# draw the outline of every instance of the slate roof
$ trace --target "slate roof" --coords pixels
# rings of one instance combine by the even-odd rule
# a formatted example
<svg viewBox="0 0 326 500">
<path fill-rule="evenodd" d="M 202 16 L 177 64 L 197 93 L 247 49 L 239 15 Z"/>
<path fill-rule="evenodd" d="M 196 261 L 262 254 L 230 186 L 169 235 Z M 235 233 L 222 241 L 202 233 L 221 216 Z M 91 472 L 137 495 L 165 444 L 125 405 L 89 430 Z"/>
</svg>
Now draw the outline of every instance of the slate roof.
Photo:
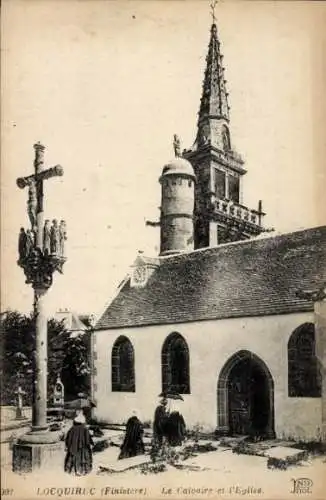
<svg viewBox="0 0 326 500">
<path fill-rule="evenodd" d="M 63 320 L 65 321 L 65 325 L 67 329 L 68 330 L 72 332 L 84 332 L 87 328 L 87 326 L 85 322 L 83 317 L 79 316 L 75 313 L 67 310 L 63 311 L 59 310 L 56 314 L 56 318 L 58 321 Z"/>
<path fill-rule="evenodd" d="M 108 307 L 96 325 L 96 329 L 104 329 L 216 319 L 279 314 L 313 310 L 312 302 L 296 297 L 297 289 L 309 290 L 321 287 L 326 283 L 326 226 L 323 226 L 273 237 L 249 240 L 161 258 L 159 267 L 152 274 L 144 288 L 130 287 L 130 279 L 126 281 L 115 298 Z"/>
</svg>

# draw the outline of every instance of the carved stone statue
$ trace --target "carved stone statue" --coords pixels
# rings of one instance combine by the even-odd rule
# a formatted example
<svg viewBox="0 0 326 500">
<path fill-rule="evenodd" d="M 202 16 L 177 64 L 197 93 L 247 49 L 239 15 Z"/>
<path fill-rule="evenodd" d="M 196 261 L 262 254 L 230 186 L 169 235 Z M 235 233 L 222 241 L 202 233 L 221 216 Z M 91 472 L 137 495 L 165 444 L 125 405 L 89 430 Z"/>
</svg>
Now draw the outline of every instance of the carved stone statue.
<svg viewBox="0 0 326 500">
<path fill-rule="evenodd" d="M 20 231 L 19 235 L 18 248 L 19 256 L 19 260 L 24 260 L 27 256 L 27 235 L 24 228 L 21 228 Z"/>
<path fill-rule="evenodd" d="M 67 239 L 66 221 L 62 220 L 61 219 L 59 228 L 60 250 L 60 255 L 61 257 L 65 257 L 65 242 Z"/>
<path fill-rule="evenodd" d="M 35 240 L 33 231 L 29 230 L 27 230 L 26 235 L 26 257 L 28 257 L 33 249 Z"/>
<path fill-rule="evenodd" d="M 27 210 L 31 225 L 33 231 L 36 227 L 36 220 L 37 200 L 37 194 L 35 182 L 31 182 L 29 186 L 28 195 Z"/>
<path fill-rule="evenodd" d="M 174 151 L 176 157 L 180 157 L 181 155 L 181 148 L 180 141 L 179 137 L 175 134 L 174 135 L 174 139 L 173 143 Z"/>
<path fill-rule="evenodd" d="M 50 233 L 50 246 L 51 254 L 58 255 L 60 254 L 60 239 L 58 222 L 56 219 L 52 221 L 52 225 Z"/>
<path fill-rule="evenodd" d="M 48 220 L 46 220 L 44 225 L 43 234 L 43 251 L 46 255 L 50 254 L 51 250 L 51 232 L 50 221 Z"/>
<path fill-rule="evenodd" d="M 16 415 L 16 419 L 22 419 L 24 418 L 23 413 L 23 395 L 27 393 L 26 392 L 22 390 L 20 386 L 19 385 L 17 392 L 16 390 L 17 398 Z"/>
</svg>

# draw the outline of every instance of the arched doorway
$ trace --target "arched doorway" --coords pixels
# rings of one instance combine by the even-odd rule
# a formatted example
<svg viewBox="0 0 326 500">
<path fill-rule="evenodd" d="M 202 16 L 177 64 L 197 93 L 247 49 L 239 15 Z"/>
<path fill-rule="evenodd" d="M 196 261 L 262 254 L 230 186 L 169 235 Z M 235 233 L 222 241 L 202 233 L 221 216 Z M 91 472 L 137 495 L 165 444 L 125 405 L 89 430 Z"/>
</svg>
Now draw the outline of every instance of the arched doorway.
<svg viewBox="0 0 326 500">
<path fill-rule="evenodd" d="M 272 377 L 265 363 L 257 356 L 249 351 L 243 350 L 235 354 L 227 361 L 222 369 L 218 380 L 217 395 L 218 419 L 218 432 L 223 434 L 236 435 L 258 435 L 264 437 L 274 437 L 274 386 Z"/>
</svg>

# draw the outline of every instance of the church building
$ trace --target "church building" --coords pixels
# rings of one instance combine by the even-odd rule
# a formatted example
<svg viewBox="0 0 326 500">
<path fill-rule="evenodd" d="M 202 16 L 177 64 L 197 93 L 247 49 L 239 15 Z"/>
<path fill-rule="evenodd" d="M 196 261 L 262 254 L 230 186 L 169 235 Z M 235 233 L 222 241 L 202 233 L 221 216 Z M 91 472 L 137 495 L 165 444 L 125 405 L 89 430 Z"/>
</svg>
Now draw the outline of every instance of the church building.
<svg viewBox="0 0 326 500">
<path fill-rule="evenodd" d="M 152 421 L 159 393 L 179 393 L 183 400 L 180 407 L 189 429 L 199 424 L 204 431 L 222 434 L 258 434 L 262 436 L 313 440 L 318 438 L 322 424 L 322 382 L 316 352 L 314 301 L 301 296 L 299 290 L 321 289 L 326 281 L 326 227 L 319 227 L 277 236 L 266 234 L 262 204 L 259 200 L 256 208 L 249 208 L 244 204 L 242 184 L 246 172 L 243 159 L 235 150 L 232 140 L 229 103 L 217 25 L 212 23 L 195 142 L 191 149 L 181 151 L 178 136 L 174 138 L 175 157 L 164 166 L 159 180 L 161 187 L 160 221 L 160 242 L 160 255 L 156 257 L 137 256 L 130 273 L 121 284 L 115 297 L 95 326 L 93 337 L 93 394 L 96 404 L 94 416 L 101 422 L 124 423 L 134 409 L 138 409 L 144 422 Z"/>
</svg>

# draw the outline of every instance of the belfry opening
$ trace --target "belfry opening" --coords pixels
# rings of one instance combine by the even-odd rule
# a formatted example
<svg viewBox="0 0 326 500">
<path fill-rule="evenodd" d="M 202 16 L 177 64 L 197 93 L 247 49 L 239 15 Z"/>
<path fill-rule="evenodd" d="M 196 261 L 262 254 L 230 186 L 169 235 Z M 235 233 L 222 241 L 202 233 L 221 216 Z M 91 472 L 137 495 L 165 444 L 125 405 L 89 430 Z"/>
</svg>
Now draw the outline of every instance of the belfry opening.
<svg viewBox="0 0 326 500">
<path fill-rule="evenodd" d="M 232 436 L 243 435 L 262 438 L 270 438 L 275 437 L 274 424 L 274 386 L 272 377 L 265 363 L 257 356 L 251 352 L 243 350 L 232 356 L 225 364 L 221 371 L 218 381 L 217 393 L 218 425 L 217 429 L 219 433 Z"/>
</svg>

